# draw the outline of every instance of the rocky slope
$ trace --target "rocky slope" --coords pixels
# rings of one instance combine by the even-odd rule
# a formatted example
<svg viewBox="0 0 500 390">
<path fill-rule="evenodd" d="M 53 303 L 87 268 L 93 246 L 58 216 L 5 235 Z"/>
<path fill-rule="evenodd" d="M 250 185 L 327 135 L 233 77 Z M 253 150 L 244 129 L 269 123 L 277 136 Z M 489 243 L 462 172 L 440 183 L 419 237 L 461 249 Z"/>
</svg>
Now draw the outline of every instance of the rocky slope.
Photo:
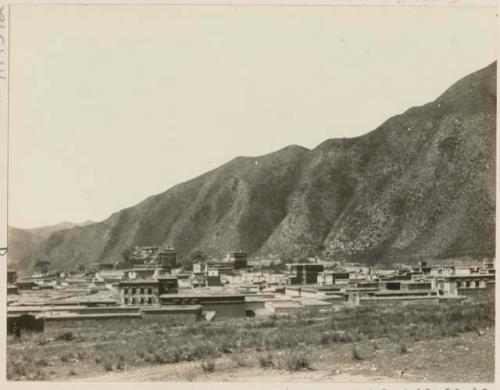
<svg viewBox="0 0 500 390">
<path fill-rule="evenodd" d="M 328 140 L 311 150 L 298 146 L 290 146 L 273 153 L 258 157 L 239 157 L 212 171 L 147 199 L 135 206 L 116 213 L 102 222 L 55 232 L 39 245 L 39 256 L 48 256 L 60 268 L 72 268 L 77 264 L 120 259 L 122 251 L 134 245 L 173 245 L 182 257 L 195 250 L 202 250 L 214 256 L 236 249 L 246 250 L 252 255 L 278 254 L 285 258 L 318 255 L 337 260 L 358 260 L 366 263 L 400 261 L 410 262 L 420 258 L 433 258 L 494 255 L 495 213 L 496 62 L 487 67 L 460 80 L 434 101 L 391 118 L 374 131 L 357 138 Z"/>
</svg>

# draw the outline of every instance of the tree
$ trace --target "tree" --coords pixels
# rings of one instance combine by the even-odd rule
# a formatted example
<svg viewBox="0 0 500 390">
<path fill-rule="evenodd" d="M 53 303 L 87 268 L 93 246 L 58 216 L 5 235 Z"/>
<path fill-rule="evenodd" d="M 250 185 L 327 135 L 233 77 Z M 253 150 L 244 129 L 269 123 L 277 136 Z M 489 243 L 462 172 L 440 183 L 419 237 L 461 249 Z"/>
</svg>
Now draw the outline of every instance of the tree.
<svg viewBox="0 0 500 390">
<path fill-rule="evenodd" d="M 206 261 L 209 257 L 202 251 L 198 250 L 193 252 L 186 258 L 182 261 L 182 266 L 183 270 L 188 271 L 192 270 L 193 266 L 193 264 Z"/>
<path fill-rule="evenodd" d="M 200 250 L 196 251 L 195 251 L 190 254 L 189 259 L 194 263 L 199 262 L 206 261 L 208 258 L 207 254 Z"/>
</svg>

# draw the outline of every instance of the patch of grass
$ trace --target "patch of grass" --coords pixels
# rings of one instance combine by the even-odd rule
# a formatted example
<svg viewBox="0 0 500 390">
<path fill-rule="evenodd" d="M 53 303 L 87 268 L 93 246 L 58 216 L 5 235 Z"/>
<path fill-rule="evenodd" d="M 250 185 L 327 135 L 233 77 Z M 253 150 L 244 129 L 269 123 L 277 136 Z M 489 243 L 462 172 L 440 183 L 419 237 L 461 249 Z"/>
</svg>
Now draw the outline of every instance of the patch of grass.
<svg viewBox="0 0 500 390">
<path fill-rule="evenodd" d="M 82 326 L 61 329 L 41 335 L 27 335 L 20 340 L 7 336 L 9 378 L 24 378 L 35 375 L 37 369 L 46 367 L 44 359 L 49 355 L 58 357 L 65 363 L 84 361 L 86 365 L 101 367 L 109 360 L 115 370 L 120 361 L 125 365 L 133 367 L 159 362 L 164 364 L 193 361 L 201 362 L 231 354 L 235 364 L 242 367 L 248 364 L 243 355 L 252 356 L 252 364 L 265 368 L 286 366 L 281 359 L 281 351 L 301 351 L 304 347 L 329 346 L 339 343 L 354 343 L 358 348 L 370 339 L 374 351 L 378 348 L 374 342 L 383 339 L 390 339 L 396 352 L 402 340 L 408 343 L 417 340 L 434 340 L 470 332 L 480 335 L 485 328 L 494 326 L 494 303 L 480 303 L 466 302 L 462 304 L 442 304 L 439 308 L 422 305 L 407 307 L 396 306 L 348 308 L 327 312 L 292 314 L 276 317 L 231 319 L 220 321 L 185 324 L 142 322 L 138 319 L 136 323 L 123 321 L 87 322 Z M 60 369 L 57 364 L 53 377 L 64 377 L 69 371 Z M 360 360 L 359 352 L 354 345 L 353 360 Z M 75 349 L 75 341 L 85 341 L 85 349 L 78 345 Z M 18 366 L 13 362 L 22 362 L 29 371 Z M 163 331 L 160 338 L 157 334 L 159 330 Z"/>
</svg>

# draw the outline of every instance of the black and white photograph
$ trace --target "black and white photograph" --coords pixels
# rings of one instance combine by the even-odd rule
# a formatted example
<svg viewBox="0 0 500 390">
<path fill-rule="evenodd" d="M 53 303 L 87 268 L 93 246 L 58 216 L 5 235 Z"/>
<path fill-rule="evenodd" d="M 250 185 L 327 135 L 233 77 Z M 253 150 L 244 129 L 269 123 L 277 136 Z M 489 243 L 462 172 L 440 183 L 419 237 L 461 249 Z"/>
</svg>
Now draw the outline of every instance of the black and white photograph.
<svg viewBox="0 0 500 390">
<path fill-rule="evenodd" d="M 495 388 L 496 166 L 498 12 L 495 1 L 408 1 L 296 3 L 119 3 L 10 2 L 0 6 L 0 96 L 2 211 L 1 264 L 4 276 L 5 360 L 2 364 L 7 384 L 58 382 L 171 382 L 170 386 L 221 382 L 279 384 L 368 384 L 441 384 L 440 389 L 487 390 Z"/>
</svg>

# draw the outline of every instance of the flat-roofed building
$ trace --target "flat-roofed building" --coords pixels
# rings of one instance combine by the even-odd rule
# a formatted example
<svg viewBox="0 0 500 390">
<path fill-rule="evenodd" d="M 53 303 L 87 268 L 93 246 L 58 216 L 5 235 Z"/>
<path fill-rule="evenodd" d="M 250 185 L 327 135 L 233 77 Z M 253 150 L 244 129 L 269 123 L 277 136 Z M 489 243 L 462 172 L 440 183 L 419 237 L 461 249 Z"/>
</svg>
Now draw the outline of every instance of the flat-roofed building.
<svg viewBox="0 0 500 390">
<path fill-rule="evenodd" d="M 10 285 L 15 285 L 17 281 L 17 272 L 13 270 L 7 270 L 7 284 Z"/>
<path fill-rule="evenodd" d="M 119 302 L 123 305 L 157 305 L 159 302 L 159 293 L 160 285 L 158 280 L 153 280 L 149 279 L 147 280 L 137 280 L 123 281 L 118 284 L 118 292 Z"/>
<path fill-rule="evenodd" d="M 166 294 L 177 294 L 178 292 L 178 279 L 177 277 L 169 276 L 162 276 L 158 278 L 159 288 L 159 295 Z"/>
<path fill-rule="evenodd" d="M 324 264 L 308 263 L 295 263 L 293 264 L 288 264 L 289 273 L 287 281 L 287 284 L 292 285 L 316 284 L 318 279 L 318 274 L 324 271 Z"/>
<path fill-rule="evenodd" d="M 247 252 L 243 251 L 235 251 L 231 253 L 230 257 L 230 261 L 232 264 L 234 269 L 239 269 L 246 268 L 248 265 L 248 259 Z"/>
<path fill-rule="evenodd" d="M 431 281 L 427 280 L 422 280 L 418 281 L 412 280 L 410 281 L 402 281 L 400 285 L 400 289 L 403 291 L 414 290 L 429 290 L 433 287 Z"/>
<path fill-rule="evenodd" d="M 236 294 L 178 294 L 176 295 L 160 295 L 160 301 L 161 305 L 169 306 L 174 305 L 201 305 L 204 312 L 215 311 L 216 313 L 216 318 L 221 318 L 244 317 L 246 314 L 246 304 L 244 295 Z"/>
<path fill-rule="evenodd" d="M 318 273 L 317 280 L 317 284 L 322 285 L 346 284 L 347 284 L 351 275 L 347 272 L 327 270 L 322 272 Z"/>
<path fill-rule="evenodd" d="M 158 265 L 165 269 L 172 269 L 176 267 L 177 265 L 177 253 L 175 249 L 173 248 L 168 248 L 164 249 L 161 249 L 157 254 L 157 259 Z"/>
<path fill-rule="evenodd" d="M 495 278 L 495 274 L 488 274 L 476 273 L 478 274 L 462 275 L 454 275 L 439 277 L 432 279 L 432 288 L 439 290 L 442 294 L 449 295 L 461 295 L 481 297 L 489 295 L 493 289 L 494 293 Z"/>
<path fill-rule="evenodd" d="M 430 275 L 434 277 L 443 276 L 447 276 L 454 275 L 455 273 L 455 266 L 453 265 L 436 265 L 438 266 L 433 266 L 430 271 Z"/>
</svg>

